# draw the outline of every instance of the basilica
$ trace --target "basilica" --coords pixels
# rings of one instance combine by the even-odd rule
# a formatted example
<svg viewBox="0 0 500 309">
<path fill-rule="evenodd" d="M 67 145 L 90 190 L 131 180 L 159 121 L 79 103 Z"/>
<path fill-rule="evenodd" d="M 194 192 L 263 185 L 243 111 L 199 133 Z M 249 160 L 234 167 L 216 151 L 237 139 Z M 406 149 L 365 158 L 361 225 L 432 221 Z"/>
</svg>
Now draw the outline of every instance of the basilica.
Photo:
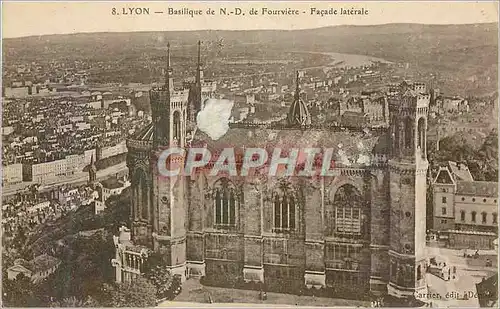
<svg viewBox="0 0 500 309">
<path fill-rule="evenodd" d="M 118 282 L 132 280 L 139 275 L 148 251 L 160 252 L 166 266 L 184 279 L 191 277 L 202 277 L 204 283 L 231 286 L 261 285 L 270 291 L 296 292 L 307 289 L 325 289 L 334 297 L 350 291 L 360 297 L 369 293 L 406 298 L 426 293 L 425 271 L 427 262 L 425 251 L 426 176 L 428 165 L 426 154 L 426 138 L 429 97 L 423 84 L 402 84 L 397 93 L 389 98 L 389 121 L 386 127 L 363 128 L 335 126 L 323 127 L 314 124 L 306 104 L 300 96 L 300 80 L 297 75 L 295 95 L 285 119 L 271 124 L 247 123 L 233 123 L 221 138 L 214 140 L 204 132 L 196 129 L 196 115 L 204 106 L 206 99 L 214 96 L 214 83 L 204 80 L 199 47 L 195 81 L 180 90 L 174 89 L 172 65 L 169 52 L 164 85 L 150 90 L 152 123 L 127 140 L 128 154 L 127 161 L 131 182 L 131 226 L 121 228 L 120 236 L 115 237 L 116 258 L 112 260 Z M 214 176 L 209 172 L 211 164 L 191 175 L 165 177 L 159 173 L 157 164 L 161 151 L 169 147 L 187 148 L 204 146 L 215 154 L 228 147 L 234 147 L 237 160 L 243 160 L 237 149 L 260 148 L 268 149 L 313 148 L 334 148 L 332 174 L 307 177 L 271 175 L 258 172 L 245 176 L 220 173 Z M 182 156 L 169 156 L 170 163 L 184 165 L 186 158 Z"/>
</svg>

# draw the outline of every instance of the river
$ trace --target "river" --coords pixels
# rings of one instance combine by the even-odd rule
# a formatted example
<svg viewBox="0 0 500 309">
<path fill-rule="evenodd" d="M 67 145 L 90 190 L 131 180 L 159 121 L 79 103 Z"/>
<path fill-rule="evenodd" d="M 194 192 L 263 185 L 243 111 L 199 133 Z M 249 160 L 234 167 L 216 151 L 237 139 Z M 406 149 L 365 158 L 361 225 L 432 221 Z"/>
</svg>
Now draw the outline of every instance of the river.
<svg viewBox="0 0 500 309">
<path fill-rule="evenodd" d="M 374 62 L 378 62 L 390 64 L 391 62 L 384 59 L 370 56 L 354 54 L 347 54 L 332 52 L 303 51 L 291 51 L 297 53 L 301 53 L 318 54 L 330 56 L 333 60 L 326 66 L 333 66 L 338 68 L 351 67 L 357 67 L 369 65 L 373 64 Z M 325 66 L 320 66 L 316 67 L 310 67 L 304 69 L 320 68 Z"/>
</svg>

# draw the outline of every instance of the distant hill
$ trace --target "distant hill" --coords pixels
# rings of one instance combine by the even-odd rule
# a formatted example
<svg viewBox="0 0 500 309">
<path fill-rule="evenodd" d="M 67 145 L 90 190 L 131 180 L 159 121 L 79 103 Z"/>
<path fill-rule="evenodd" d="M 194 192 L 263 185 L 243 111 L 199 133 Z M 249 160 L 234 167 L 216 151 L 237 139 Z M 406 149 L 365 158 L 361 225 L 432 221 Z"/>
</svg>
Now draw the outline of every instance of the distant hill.
<svg viewBox="0 0 500 309">
<path fill-rule="evenodd" d="M 298 50 L 334 52 L 360 54 L 383 58 L 390 61 L 410 63 L 415 70 L 436 72 L 443 79 L 453 84 L 453 79 L 468 80 L 486 80 L 496 87 L 498 64 L 498 23 L 486 23 L 484 24 L 451 25 L 392 24 L 369 26 L 337 26 L 314 29 L 287 31 L 283 30 L 217 31 L 132 32 L 126 33 L 87 33 L 64 35 L 50 35 L 8 39 L 4 39 L 3 53 L 6 61 L 21 59 L 31 61 L 45 56 L 52 57 L 56 55 L 60 59 L 72 59 L 93 58 L 97 60 L 133 60 L 148 57 L 159 57 L 163 55 L 166 41 L 170 41 L 177 54 L 187 55 L 194 54 L 196 41 L 200 39 L 206 41 L 224 40 L 224 55 L 246 55 L 252 53 L 266 56 L 266 52 Z M 462 90 L 468 86 L 456 85 L 457 90 Z"/>
</svg>

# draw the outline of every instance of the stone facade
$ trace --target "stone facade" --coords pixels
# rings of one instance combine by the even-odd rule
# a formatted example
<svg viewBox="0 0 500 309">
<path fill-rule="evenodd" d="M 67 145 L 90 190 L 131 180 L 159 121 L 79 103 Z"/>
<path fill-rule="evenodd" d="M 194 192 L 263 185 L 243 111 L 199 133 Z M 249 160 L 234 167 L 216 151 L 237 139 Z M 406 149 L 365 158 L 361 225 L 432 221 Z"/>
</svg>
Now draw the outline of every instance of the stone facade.
<svg viewBox="0 0 500 309">
<path fill-rule="evenodd" d="M 453 162 L 449 162 L 449 166 L 441 167 L 432 184 L 433 196 L 433 230 L 441 232 L 452 231 L 456 230 L 465 231 L 483 232 L 497 234 L 498 232 L 498 182 L 474 181 L 466 166 L 462 164 L 457 165 L 463 167 L 458 169 L 454 168 L 457 164 Z M 470 237 L 479 237 L 479 234 Z"/>
<path fill-rule="evenodd" d="M 330 131 L 311 125 L 306 104 L 298 97 L 284 123 L 277 123 L 263 127 L 253 124 L 231 127 L 223 137 L 215 142 L 198 130 L 188 144 L 185 139 L 188 117 L 176 118 L 175 114 L 185 115 L 189 100 L 176 105 L 172 104 L 170 82 L 163 87 L 151 91 L 153 123 L 128 141 L 129 153 L 127 162 L 132 182 L 132 211 L 131 242 L 163 253 L 168 267 L 182 276 L 203 276 L 206 284 L 221 284 L 228 286 L 260 284 L 270 291 L 297 292 L 306 289 L 327 289 L 331 296 L 348 293 L 361 298 L 370 293 L 407 297 L 426 289 L 424 269 L 426 179 L 427 163 L 425 145 L 429 97 L 419 88 L 406 87 L 392 98 L 390 129 L 347 131 L 340 128 Z M 330 176 L 294 177 L 272 177 L 258 171 L 248 176 L 236 176 L 223 173 L 214 176 L 210 171 L 213 161 L 190 176 L 165 177 L 159 174 L 157 165 L 163 148 L 173 145 L 183 148 L 194 147 L 198 142 L 215 154 L 224 147 L 299 148 L 322 147 L 335 149 L 335 165 Z M 184 157 L 169 156 L 166 161 L 167 166 L 184 166 Z M 241 164 L 242 154 L 237 153 L 237 166 Z M 166 81 L 171 77 L 169 61 Z"/>
</svg>

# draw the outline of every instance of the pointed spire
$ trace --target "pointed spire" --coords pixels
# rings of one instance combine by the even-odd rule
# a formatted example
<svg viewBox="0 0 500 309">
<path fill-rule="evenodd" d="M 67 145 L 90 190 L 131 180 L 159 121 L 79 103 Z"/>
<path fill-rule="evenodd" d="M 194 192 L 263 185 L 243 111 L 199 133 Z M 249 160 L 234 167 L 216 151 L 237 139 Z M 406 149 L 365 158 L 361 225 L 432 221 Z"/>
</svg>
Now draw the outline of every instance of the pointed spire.
<svg viewBox="0 0 500 309">
<path fill-rule="evenodd" d="M 199 40 L 198 43 L 198 67 L 201 67 L 201 40 Z"/>
<path fill-rule="evenodd" d="M 198 43 L 198 55 L 196 77 L 196 82 L 197 84 L 201 84 L 202 77 L 203 71 L 201 61 L 201 40 L 199 40 Z"/>
<path fill-rule="evenodd" d="M 297 126 L 295 125 L 302 126 L 306 126 L 311 124 L 311 120 L 309 112 L 307 107 L 303 100 L 301 100 L 300 95 L 299 75 L 299 71 L 296 71 L 296 88 L 293 102 L 290 107 L 287 118 L 288 125 Z"/>
<path fill-rule="evenodd" d="M 170 75 L 170 44 L 168 41 L 167 46 L 167 65 L 165 75 L 165 86 L 168 91 L 170 91 L 169 87 L 170 85 L 169 81 L 171 76 Z"/>
<path fill-rule="evenodd" d="M 295 100 L 301 99 L 300 98 L 300 93 L 299 76 L 299 72 L 297 69 L 296 74 L 296 85 L 295 96 Z"/>
</svg>

